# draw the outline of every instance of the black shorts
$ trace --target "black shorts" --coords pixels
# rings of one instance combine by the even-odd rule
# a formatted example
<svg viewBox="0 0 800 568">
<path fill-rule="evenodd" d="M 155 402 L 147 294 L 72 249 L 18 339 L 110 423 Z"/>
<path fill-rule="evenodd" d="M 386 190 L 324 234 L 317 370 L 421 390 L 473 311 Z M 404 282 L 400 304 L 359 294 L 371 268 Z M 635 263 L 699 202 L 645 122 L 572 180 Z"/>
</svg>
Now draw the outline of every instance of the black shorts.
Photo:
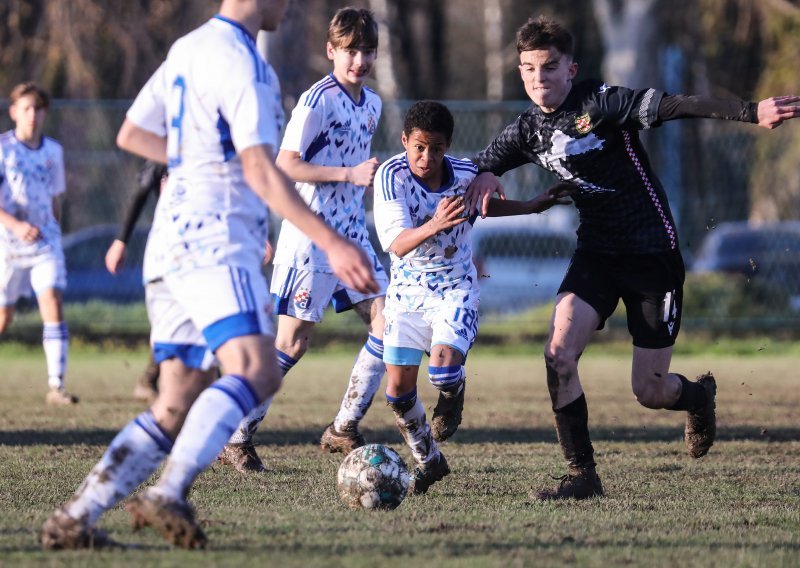
<svg viewBox="0 0 800 568">
<path fill-rule="evenodd" d="M 633 346 L 655 349 L 668 347 L 673 345 L 680 329 L 685 268 L 680 251 L 654 254 L 626 255 L 613 255 L 579 251 L 575 252 L 558 293 L 572 292 L 593 307 L 601 317 L 600 330 L 604 326 L 605 320 L 613 314 L 621 298 L 626 308 L 628 328 L 633 340 Z"/>
</svg>

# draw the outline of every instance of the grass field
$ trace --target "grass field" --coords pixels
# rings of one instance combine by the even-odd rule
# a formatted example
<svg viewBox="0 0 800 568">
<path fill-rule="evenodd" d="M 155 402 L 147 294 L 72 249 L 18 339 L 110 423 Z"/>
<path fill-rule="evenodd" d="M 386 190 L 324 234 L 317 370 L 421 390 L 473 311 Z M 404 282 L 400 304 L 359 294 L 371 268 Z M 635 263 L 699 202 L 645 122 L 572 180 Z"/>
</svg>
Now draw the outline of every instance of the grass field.
<svg viewBox="0 0 800 568">
<path fill-rule="evenodd" d="M 352 512 L 341 505 L 335 491 L 335 473 L 341 458 L 320 453 L 314 442 L 336 410 L 354 354 L 348 350 L 308 356 L 288 377 L 256 442 L 269 470 L 265 475 L 246 478 L 217 464 L 200 477 L 191 496 L 211 542 L 205 553 L 172 550 L 152 532 L 131 533 L 126 512 L 116 507 L 101 519 L 100 526 L 120 540 L 141 546 L 126 551 L 45 553 L 38 549 L 37 531 L 50 511 L 70 496 L 119 428 L 144 408 L 128 396 L 146 355 L 142 351 L 75 349 L 70 362 L 70 387 L 83 398 L 77 408 L 51 409 L 44 405 L 44 361 L 40 350 L 0 345 L 0 371 L 3 393 L 0 403 L 0 565 L 177 565 L 360 566 L 726 566 L 800 566 L 800 392 L 797 375 L 800 359 L 754 346 L 752 357 L 677 356 L 673 369 L 692 376 L 711 368 L 718 378 L 719 440 L 705 459 L 691 460 L 681 441 L 683 415 L 640 408 L 629 392 L 629 349 L 595 346 L 584 356 L 582 367 L 597 458 L 607 497 L 578 503 L 540 503 L 529 498 L 530 491 L 553 482 L 549 476 L 562 474 L 563 466 L 553 431 L 542 363 L 538 354 L 473 352 L 468 363 L 469 382 L 464 423 L 452 441 L 442 445 L 454 473 L 421 497 L 409 498 L 394 512 Z M 369 440 L 386 443 L 409 457 L 381 395 L 362 426 Z M 433 390 L 424 380 L 420 391 L 428 409 L 436 402 Z"/>
</svg>

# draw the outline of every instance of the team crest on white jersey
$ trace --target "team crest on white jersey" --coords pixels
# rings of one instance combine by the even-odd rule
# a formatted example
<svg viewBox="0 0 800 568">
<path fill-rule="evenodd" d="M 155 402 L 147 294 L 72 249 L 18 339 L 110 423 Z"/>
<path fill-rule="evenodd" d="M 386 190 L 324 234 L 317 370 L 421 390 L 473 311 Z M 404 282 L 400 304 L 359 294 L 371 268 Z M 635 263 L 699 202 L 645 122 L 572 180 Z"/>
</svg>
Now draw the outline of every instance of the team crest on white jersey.
<svg viewBox="0 0 800 568">
<path fill-rule="evenodd" d="M 377 126 L 377 122 L 376 118 L 374 114 L 370 113 L 367 122 L 367 130 L 370 135 L 373 135 L 375 131 Z"/>
</svg>

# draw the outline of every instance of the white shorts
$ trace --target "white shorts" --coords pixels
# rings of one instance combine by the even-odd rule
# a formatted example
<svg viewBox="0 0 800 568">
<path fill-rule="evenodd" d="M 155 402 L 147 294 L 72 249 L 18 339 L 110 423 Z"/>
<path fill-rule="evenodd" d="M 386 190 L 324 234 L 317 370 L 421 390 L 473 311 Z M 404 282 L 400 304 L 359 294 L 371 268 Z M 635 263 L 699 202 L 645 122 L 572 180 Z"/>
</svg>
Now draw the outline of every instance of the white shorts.
<svg viewBox="0 0 800 568">
<path fill-rule="evenodd" d="M 379 287 L 379 292 L 364 294 L 344 285 L 335 274 L 298 269 L 284 265 L 275 265 L 271 283 L 271 291 L 274 307 L 274 314 L 291 316 L 301 320 L 318 323 L 322 321 L 325 308 L 331 303 L 337 313 L 349 310 L 354 305 L 369 299 L 385 296 L 388 282 L 385 271 L 376 272 L 375 277 Z"/>
<path fill-rule="evenodd" d="M 171 358 L 179 358 L 186 366 L 205 370 L 215 363 L 213 353 L 230 339 L 250 335 L 275 335 L 275 330 L 271 317 L 271 303 L 262 274 L 241 268 L 226 266 L 215 266 L 192 271 L 166 275 L 164 279 L 149 283 L 146 287 L 146 298 L 148 314 L 151 322 L 151 342 L 156 363 Z"/>
<path fill-rule="evenodd" d="M 39 294 L 44 291 L 51 288 L 62 290 L 66 287 L 66 271 L 63 253 L 58 250 L 40 255 L 31 262 L 21 263 L 9 258 L 0 258 L 0 306 L 12 306 L 22 297 L 29 297 L 32 293 Z"/>
<path fill-rule="evenodd" d="M 470 307 L 460 307 L 449 302 L 441 302 L 429 308 L 412 312 L 395 310 L 388 303 L 383 312 L 385 320 L 384 339 L 384 363 L 394 365 L 420 365 L 423 353 L 430 353 L 430 349 L 436 345 L 447 345 L 460 351 L 465 357 L 475 340 L 478 328 L 478 310 Z"/>
</svg>

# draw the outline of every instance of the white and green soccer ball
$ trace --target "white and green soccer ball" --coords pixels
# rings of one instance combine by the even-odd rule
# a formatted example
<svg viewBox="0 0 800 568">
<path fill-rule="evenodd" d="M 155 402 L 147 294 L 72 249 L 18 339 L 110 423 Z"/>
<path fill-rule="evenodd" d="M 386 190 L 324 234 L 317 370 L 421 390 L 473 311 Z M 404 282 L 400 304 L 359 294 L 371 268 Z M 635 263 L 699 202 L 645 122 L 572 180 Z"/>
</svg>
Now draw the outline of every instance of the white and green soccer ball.
<svg viewBox="0 0 800 568">
<path fill-rule="evenodd" d="M 409 484 L 409 475 L 406 465 L 397 452 L 386 446 L 378 444 L 368 444 L 354 450 L 346 456 L 339 468 L 337 476 L 338 491 L 342 501 L 351 509 L 393 509 L 400 505 L 407 493 Z"/>
</svg>

